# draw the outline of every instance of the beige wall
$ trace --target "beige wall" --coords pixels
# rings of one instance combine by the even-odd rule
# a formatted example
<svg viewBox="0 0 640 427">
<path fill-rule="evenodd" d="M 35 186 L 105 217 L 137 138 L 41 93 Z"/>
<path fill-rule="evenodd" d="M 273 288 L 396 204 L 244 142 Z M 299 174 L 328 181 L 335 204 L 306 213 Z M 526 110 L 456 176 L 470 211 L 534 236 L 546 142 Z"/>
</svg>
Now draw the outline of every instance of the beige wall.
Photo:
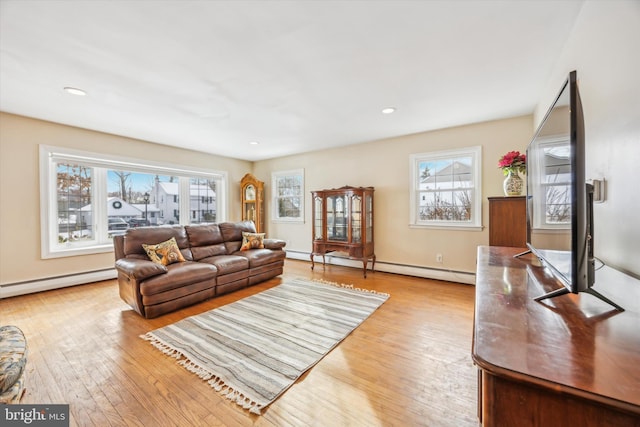
<svg viewBox="0 0 640 427">
<path fill-rule="evenodd" d="M 99 153 L 125 155 L 129 157 L 223 171 L 227 171 L 230 183 L 229 190 L 232 195 L 239 194 L 239 182 L 243 175 L 251 170 L 252 164 L 248 162 L 184 150 L 132 139 L 47 122 L 4 113 L 0 114 L 0 284 L 14 283 L 112 268 L 114 263 L 113 253 L 106 253 L 44 260 L 40 258 L 40 217 L 39 194 L 39 144 L 78 149 Z M 229 207 L 229 219 L 239 220 L 240 210 L 238 197 L 231 197 Z"/>
<path fill-rule="evenodd" d="M 578 84 L 584 111 L 586 148 L 587 179 L 606 179 L 606 202 L 594 205 L 595 237 L 595 255 L 612 266 L 640 277 L 640 200 L 638 189 L 638 171 L 640 167 L 640 79 L 640 2 L 636 0 L 620 1 L 585 1 L 561 56 L 536 109 L 534 124 L 541 120 L 570 70 L 577 70 Z"/>
<path fill-rule="evenodd" d="M 483 123 L 371 142 L 343 149 L 334 149 L 258 162 L 253 165 L 247 162 L 167 147 L 146 142 L 0 113 L 0 284 L 32 280 L 113 267 L 113 258 L 111 253 L 47 260 L 40 260 L 38 162 L 38 143 L 106 153 L 125 153 L 129 156 L 229 171 L 230 195 L 238 194 L 238 182 L 245 173 L 253 169 L 255 175 L 267 183 L 267 209 L 270 209 L 270 173 L 274 171 L 304 168 L 306 208 L 304 224 L 284 224 L 267 221 L 267 233 L 289 241 L 289 249 L 306 252 L 311 250 L 310 205 L 310 190 L 348 185 L 375 186 L 376 250 L 379 261 L 474 272 L 476 246 L 488 242 L 487 228 L 480 232 L 415 229 L 409 228 L 409 154 L 479 145 L 483 148 L 483 225 L 488 223 L 486 197 L 501 195 L 502 175 L 496 166 L 498 158 L 508 150 L 524 150 L 532 134 L 570 70 L 576 69 L 584 108 L 587 146 L 587 178 L 603 178 L 607 180 L 607 202 L 595 206 L 596 235 L 596 254 L 609 264 L 640 276 L 640 229 L 637 218 L 640 211 L 636 174 L 640 162 L 640 83 L 640 57 L 637 53 L 640 36 L 640 1 L 586 1 L 583 7 L 561 57 L 536 110 L 535 121 L 529 116 Z M 229 218 L 234 220 L 239 218 L 238 198 L 231 196 Z M 444 254 L 444 266 L 435 262 L 435 253 Z"/>
<path fill-rule="evenodd" d="M 532 116 L 513 118 L 376 141 L 340 149 L 331 149 L 259 162 L 254 165 L 254 174 L 266 183 L 267 209 L 271 218 L 271 172 L 301 168 L 305 169 L 305 224 L 276 223 L 268 221 L 267 228 L 268 235 L 288 240 L 288 249 L 304 252 L 311 252 L 311 200 L 310 191 L 338 187 L 346 185 L 375 187 L 374 209 L 375 221 L 375 249 L 378 261 L 424 267 L 444 268 L 456 271 L 475 272 L 476 247 L 488 244 L 488 196 L 502 196 L 502 182 L 504 178 L 497 166 L 498 158 L 508 151 L 517 150 L 524 151 L 532 135 Z M 482 169 L 483 231 L 473 231 L 409 228 L 409 155 L 417 153 L 467 147 L 482 145 L 483 165 Z M 444 265 L 436 263 L 436 253 L 443 254 Z"/>
<path fill-rule="evenodd" d="M 7 114 L 0 112 L 0 186 L 2 201 L 0 212 L 0 262 L 0 285 L 112 268 L 114 256 L 110 253 L 42 260 L 40 256 L 38 145 L 45 144 L 110 154 L 125 154 L 130 157 L 228 171 L 230 181 L 230 220 L 239 220 L 239 182 L 242 176 L 253 168 L 254 174 L 266 183 L 267 201 L 267 231 L 269 235 L 287 240 L 289 249 L 304 252 L 311 251 L 310 204 L 310 190 L 348 185 L 376 187 L 375 210 L 376 253 L 379 261 L 393 263 L 474 272 L 476 246 L 488 243 L 488 232 L 435 230 L 409 228 L 409 154 L 479 145 L 483 148 L 483 222 L 486 227 L 488 209 L 486 197 L 501 195 L 503 177 L 496 165 L 499 157 L 507 151 L 515 149 L 523 151 L 531 136 L 531 116 L 527 116 L 436 131 L 371 142 L 342 149 L 333 149 L 259 162 L 253 165 L 248 162 L 204 154 Z M 305 168 L 305 191 L 306 207 L 304 224 L 287 224 L 270 222 L 271 171 Z M 435 263 L 435 253 L 443 253 L 444 264 Z"/>
</svg>

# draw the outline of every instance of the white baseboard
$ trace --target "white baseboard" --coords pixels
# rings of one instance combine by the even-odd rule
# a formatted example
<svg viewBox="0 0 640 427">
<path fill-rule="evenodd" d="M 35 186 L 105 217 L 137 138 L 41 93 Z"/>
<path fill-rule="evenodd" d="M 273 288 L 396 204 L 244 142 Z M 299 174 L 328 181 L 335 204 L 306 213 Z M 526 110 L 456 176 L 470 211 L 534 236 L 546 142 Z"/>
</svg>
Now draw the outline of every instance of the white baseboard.
<svg viewBox="0 0 640 427">
<path fill-rule="evenodd" d="M 454 282 L 475 285 L 475 273 L 451 270 L 444 268 L 440 269 L 383 262 L 377 260 L 375 266 L 375 270 L 390 273 Z M 338 265 L 363 269 L 362 261 L 351 259 L 341 256 L 325 255 L 327 265 Z M 287 258 L 306 261 L 310 261 L 310 253 L 306 252 L 286 250 Z M 322 268 L 322 261 L 320 257 L 316 257 L 316 268 Z M 371 262 L 366 268 L 371 269 Z"/>
<path fill-rule="evenodd" d="M 0 284 L 0 299 L 60 288 L 95 282 L 100 281 L 113 279 L 117 277 L 117 273 L 115 269 L 108 269 L 91 272 L 81 273 L 56 277 L 30 281 L 4 284 Z"/>
<path fill-rule="evenodd" d="M 116 269 L 107 269 L 91 272 L 81 273 L 37 280 L 5 284 L 0 284 L 0 299 L 55 289 L 100 281 L 113 279 L 117 277 Z M 376 261 L 376 271 L 420 277 L 466 284 L 475 284 L 475 273 L 415 266 Z M 326 263 L 330 265 L 337 265 L 356 268 L 362 268 L 362 262 L 339 256 L 325 255 Z M 287 251 L 287 258 L 306 261 L 310 261 L 310 252 Z M 322 268 L 321 260 L 316 262 L 317 268 Z M 368 269 L 372 268 L 370 263 Z"/>
</svg>

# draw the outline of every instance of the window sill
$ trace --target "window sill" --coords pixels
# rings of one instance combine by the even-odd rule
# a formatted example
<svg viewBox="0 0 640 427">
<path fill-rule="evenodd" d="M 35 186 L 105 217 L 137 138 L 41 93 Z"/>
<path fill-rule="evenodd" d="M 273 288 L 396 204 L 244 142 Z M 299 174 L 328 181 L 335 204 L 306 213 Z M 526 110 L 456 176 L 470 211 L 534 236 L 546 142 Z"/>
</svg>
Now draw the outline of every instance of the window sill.
<svg viewBox="0 0 640 427">
<path fill-rule="evenodd" d="M 98 244 L 89 246 L 81 247 L 69 248 L 67 249 L 57 248 L 54 250 L 44 252 L 40 255 L 42 259 L 60 258 L 66 257 L 86 255 L 110 252 L 114 251 L 113 250 L 113 243 L 109 243 L 105 244 Z"/>
<path fill-rule="evenodd" d="M 483 230 L 485 226 L 466 225 L 450 224 L 452 225 L 422 224 L 409 224 L 409 228 L 420 229 L 430 229 L 460 231 L 473 231 L 478 232 Z"/>
</svg>

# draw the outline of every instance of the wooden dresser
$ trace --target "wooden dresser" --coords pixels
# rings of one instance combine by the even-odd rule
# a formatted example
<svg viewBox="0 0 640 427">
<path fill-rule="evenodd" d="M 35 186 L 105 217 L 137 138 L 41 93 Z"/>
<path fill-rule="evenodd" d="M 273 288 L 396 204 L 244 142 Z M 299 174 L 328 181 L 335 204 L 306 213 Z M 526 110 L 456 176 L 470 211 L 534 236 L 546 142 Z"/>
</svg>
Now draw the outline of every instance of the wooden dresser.
<svg viewBox="0 0 640 427">
<path fill-rule="evenodd" d="M 489 245 L 494 246 L 526 247 L 526 196 L 513 196 L 511 197 L 489 197 Z"/>
<path fill-rule="evenodd" d="M 558 426 L 640 427 L 640 281 L 607 267 L 597 270 L 595 289 L 625 308 L 624 312 L 617 311 L 604 302 L 589 294 L 569 294 L 538 302 L 533 298 L 560 287 L 531 254 L 518 258 L 512 257 L 523 249 L 483 246 L 478 248 L 475 312 L 472 357 L 479 370 L 478 399 L 479 418 L 483 426 L 553 427 Z"/>
</svg>

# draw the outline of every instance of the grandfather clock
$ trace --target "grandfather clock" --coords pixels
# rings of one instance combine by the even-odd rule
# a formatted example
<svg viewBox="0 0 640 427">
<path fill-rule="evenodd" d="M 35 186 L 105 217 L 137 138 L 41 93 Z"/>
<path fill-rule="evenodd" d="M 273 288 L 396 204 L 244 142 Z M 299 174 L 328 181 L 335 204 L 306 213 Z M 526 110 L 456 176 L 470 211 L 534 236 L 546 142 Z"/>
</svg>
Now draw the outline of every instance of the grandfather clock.
<svg viewBox="0 0 640 427">
<path fill-rule="evenodd" d="M 241 180 L 242 220 L 250 220 L 254 222 L 257 232 L 264 232 L 264 182 L 258 180 L 251 174 L 247 173 Z"/>
</svg>

